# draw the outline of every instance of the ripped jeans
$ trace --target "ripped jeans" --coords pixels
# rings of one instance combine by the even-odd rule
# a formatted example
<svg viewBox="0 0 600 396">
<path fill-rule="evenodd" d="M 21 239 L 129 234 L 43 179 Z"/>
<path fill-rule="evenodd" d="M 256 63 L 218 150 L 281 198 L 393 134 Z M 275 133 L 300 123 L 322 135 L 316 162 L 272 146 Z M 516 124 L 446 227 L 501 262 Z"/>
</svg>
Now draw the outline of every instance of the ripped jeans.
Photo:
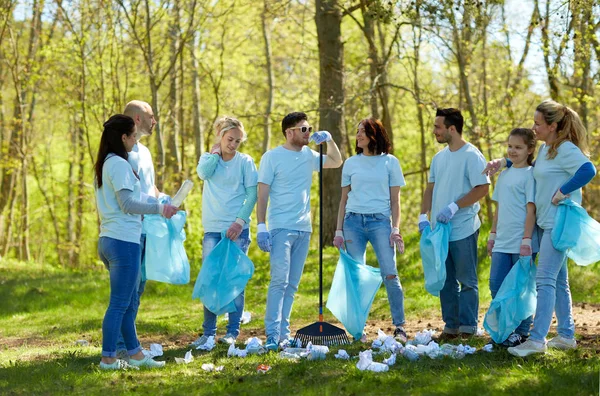
<svg viewBox="0 0 600 396">
<path fill-rule="evenodd" d="M 396 266 L 396 246 L 390 246 L 389 238 L 392 230 L 390 217 L 380 213 L 372 214 L 362 214 L 347 212 L 344 217 L 343 232 L 347 252 L 356 260 L 365 262 L 366 244 L 370 242 L 375 252 L 388 297 L 392 317 L 392 321 L 395 326 L 401 326 L 405 324 L 404 297 Z"/>
</svg>

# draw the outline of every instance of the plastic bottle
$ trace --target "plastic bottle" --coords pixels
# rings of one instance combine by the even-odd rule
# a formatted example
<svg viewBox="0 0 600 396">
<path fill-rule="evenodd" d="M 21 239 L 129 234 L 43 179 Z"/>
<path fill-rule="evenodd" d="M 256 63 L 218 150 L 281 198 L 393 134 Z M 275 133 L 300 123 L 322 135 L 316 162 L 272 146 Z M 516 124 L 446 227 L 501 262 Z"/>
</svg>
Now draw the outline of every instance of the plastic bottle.
<svg viewBox="0 0 600 396">
<path fill-rule="evenodd" d="M 189 179 L 184 181 L 182 185 L 172 200 L 172 205 L 179 207 L 187 196 L 193 187 L 193 182 Z"/>
<path fill-rule="evenodd" d="M 409 348 L 404 348 L 403 352 L 402 353 L 403 356 L 410 361 L 416 361 L 419 359 L 419 355 L 416 352 Z"/>
</svg>

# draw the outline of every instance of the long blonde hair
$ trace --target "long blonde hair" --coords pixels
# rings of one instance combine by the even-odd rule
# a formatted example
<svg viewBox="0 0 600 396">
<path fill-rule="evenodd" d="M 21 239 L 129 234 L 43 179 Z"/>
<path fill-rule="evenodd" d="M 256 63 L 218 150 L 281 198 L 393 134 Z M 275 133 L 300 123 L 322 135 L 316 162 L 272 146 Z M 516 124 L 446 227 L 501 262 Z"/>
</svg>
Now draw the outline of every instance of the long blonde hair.
<svg viewBox="0 0 600 396">
<path fill-rule="evenodd" d="M 213 126 L 216 133 L 217 138 L 220 139 L 228 131 L 232 129 L 239 129 L 242 133 L 242 142 L 247 139 L 247 135 L 242 122 L 237 119 L 233 117 L 228 116 L 224 116 L 215 121 Z"/>
<path fill-rule="evenodd" d="M 583 154 L 589 157 L 588 141 L 587 132 L 579 116 L 574 110 L 555 101 L 548 99 L 539 104 L 536 109 L 543 117 L 548 126 L 553 123 L 557 124 L 556 132 L 558 137 L 550 144 L 547 156 L 548 159 L 553 159 L 557 154 L 558 147 L 565 141 L 569 141 L 576 145 L 581 150 Z"/>
</svg>

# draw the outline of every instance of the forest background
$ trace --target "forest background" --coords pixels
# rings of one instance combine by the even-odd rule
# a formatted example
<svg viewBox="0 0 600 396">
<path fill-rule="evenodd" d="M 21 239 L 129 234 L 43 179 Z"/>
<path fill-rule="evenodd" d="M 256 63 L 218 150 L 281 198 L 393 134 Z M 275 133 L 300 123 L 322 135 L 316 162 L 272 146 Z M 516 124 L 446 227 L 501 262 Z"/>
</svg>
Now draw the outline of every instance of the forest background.
<svg viewBox="0 0 600 396">
<path fill-rule="evenodd" d="M 306 111 L 313 126 L 331 132 L 345 158 L 354 154 L 354 137 L 358 121 L 369 116 L 380 118 L 393 138 L 393 154 L 399 158 L 408 184 L 402 191 L 402 233 L 416 232 L 416 221 L 431 159 L 440 148 L 431 134 L 436 107 L 460 107 L 466 119 L 464 137 L 480 148 L 488 159 L 504 154 L 507 135 L 513 127 L 531 127 L 535 105 L 548 97 L 575 108 L 588 129 L 593 163 L 598 163 L 600 56 L 600 6 L 593 0 L 466 1 L 286 0 L 152 0 L 118 1 L 90 0 L 20 1 L 0 0 L 0 256 L 75 268 L 99 265 L 96 251 L 98 224 L 93 185 L 93 167 L 103 123 L 111 114 L 120 113 L 128 101 L 138 99 L 151 103 L 158 122 L 152 137 L 143 140 L 153 154 L 159 190 L 173 195 L 183 180 L 192 179 L 197 186 L 184 205 L 188 213 L 186 250 L 196 263 L 201 256 L 201 184 L 195 173 L 198 157 L 214 143 L 213 121 L 226 113 L 242 120 L 250 137 L 239 149 L 253 156 L 257 165 L 263 152 L 284 142 L 279 121 L 290 111 Z M 326 241 L 332 241 L 340 193 L 341 169 L 324 171 L 324 202 L 323 225 Z M 599 177 L 584 192 L 584 205 L 596 219 L 600 214 Z M 492 208 L 488 197 L 482 204 L 482 220 L 489 223 Z M 312 207 L 318 206 L 315 182 Z"/>
</svg>

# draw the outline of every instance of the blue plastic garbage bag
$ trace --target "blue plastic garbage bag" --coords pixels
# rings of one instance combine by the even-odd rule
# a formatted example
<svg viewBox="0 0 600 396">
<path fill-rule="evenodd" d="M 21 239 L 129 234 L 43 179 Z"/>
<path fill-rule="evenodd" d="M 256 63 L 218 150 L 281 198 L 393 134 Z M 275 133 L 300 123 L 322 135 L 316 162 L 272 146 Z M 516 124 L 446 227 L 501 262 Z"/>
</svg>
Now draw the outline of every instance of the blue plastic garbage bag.
<svg viewBox="0 0 600 396">
<path fill-rule="evenodd" d="M 492 301 L 484 319 L 484 328 L 488 331 L 495 343 L 501 343 L 506 340 L 509 336 L 520 324 L 524 320 L 535 313 L 537 296 L 535 279 L 536 275 L 536 267 L 532 260 L 531 256 L 522 256 L 519 260 L 511 269 L 505 278 L 496 296 Z"/>
<path fill-rule="evenodd" d="M 360 339 L 372 304 L 375 297 L 375 295 L 382 283 L 380 269 L 369 266 L 361 262 L 354 260 L 345 250 L 340 250 L 340 257 L 334 275 L 326 306 L 333 314 L 344 326 L 349 333 L 356 339 Z"/>
<path fill-rule="evenodd" d="M 179 211 L 169 219 L 167 219 L 160 215 L 145 215 L 143 222 L 143 231 L 146 235 L 146 247 L 144 260 L 146 276 L 147 280 L 153 280 L 173 284 L 187 284 L 190 280 L 190 268 L 189 261 L 183 243 L 186 238 L 184 227 L 186 221 L 187 215 L 185 211 Z"/>
<path fill-rule="evenodd" d="M 585 209 L 578 204 L 569 199 L 560 202 L 558 208 L 554 226 L 552 233 L 552 242 L 555 248 L 560 251 L 566 251 L 568 257 L 575 261 L 578 265 L 585 266 L 600 261 L 600 223 L 590 217 Z"/>
<path fill-rule="evenodd" d="M 204 260 L 193 290 L 192 299 L 199 298 L 205 307 L 215 314 L 219 315 L 230 312 L 236 312 L 234 301 L 243 291 L 254 272 L 254 265 L 248 256 L 232 241 L 223 234 L 221 240 Z"/>
<path fill-rule="evenodd" d="M 435 296 L 439 296 L 439 292 L 443 288 L 446 278 L 446 270 L 445 263 L 448 255 L 451 227 L 450 223 L 445 224 L 438 222 L 433 230 L 429 227 L 425 228 L 421 236 L 420 243 L 420 249 L 425 281 L 425 287 L 428 292 Z"/>
</svg>

